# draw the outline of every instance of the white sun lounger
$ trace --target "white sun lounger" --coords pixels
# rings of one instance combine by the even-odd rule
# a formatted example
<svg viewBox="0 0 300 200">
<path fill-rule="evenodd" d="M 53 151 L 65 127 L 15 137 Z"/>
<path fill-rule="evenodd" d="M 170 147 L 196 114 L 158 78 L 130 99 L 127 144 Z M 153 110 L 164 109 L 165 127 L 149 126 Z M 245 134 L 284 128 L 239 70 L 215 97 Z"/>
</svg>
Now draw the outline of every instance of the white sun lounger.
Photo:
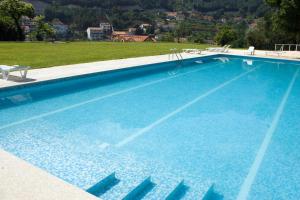
<svg viewBox="0 0 300 200">
<path fill-rule="evenodd" d="M 25 79 L 27 75 L 28 69 L 30 69 L 30 67 L 26 66 L 22 66 L 16 65 L 12 66 L 4 65 L 0 65 L 0 70 L 2 74 L 2 76 L 4 80 L 8 80 L 9 76 L 9 73 L 15 71 L 19 71 L 22 79 Z"/>
<path fill-rule="evenodd" d="M 226 45 L 222 47 L 212 48 L 208 48 L 205 50 L 213 52 L 218 52 L 227 53 L 228 52 L 230 47 L 232 46 L 230 45 Z"/>
<path fill-rule="evenodd" d="M 255 53 L 255 47 L 254 46 L 250 46 L 248 50 L 244 52 L 245 56 L 246 54 L 249 55 L 254 55 Z"/>
<path fill-rule="evenodd" d="M 279 49 L 281 50 L 276 50 L 275 48 L 275 51 L 267 51 L 265 52 L 267 56 L 268 55 L 277 55 L 278 57 L 285 53 L 283 50 L 284 50 L 284 46 L 283 46 Z"/>
<path fill-rule="evenodd" d="M 222 47 L 214 47 L 206 48 L 207 51 L 215 52 L 216 51 L 223 49 L 227 47 L 227 45 L 226 45 Z"/>
<path fill-rule="evenodd" d="M 282 51 L 270 51 L 266 52 L 266 55 L 277 55 L 278 57 L 284 54 L 286 52 Z"/>
<path fill-rule="evenodd" d="M 220 51 L 220 52 L 224 53 L 228 53 L 229 51 L 229 47 L 230 49 L 231 45 L 228 45 L 227 47 Z"/>
<path fill-rule="evenodd" d="M 203 52 L 199 49 L 184 49 L 182 50 L 184 53 L 195 54 L 200 54 Z"/>
</svg>

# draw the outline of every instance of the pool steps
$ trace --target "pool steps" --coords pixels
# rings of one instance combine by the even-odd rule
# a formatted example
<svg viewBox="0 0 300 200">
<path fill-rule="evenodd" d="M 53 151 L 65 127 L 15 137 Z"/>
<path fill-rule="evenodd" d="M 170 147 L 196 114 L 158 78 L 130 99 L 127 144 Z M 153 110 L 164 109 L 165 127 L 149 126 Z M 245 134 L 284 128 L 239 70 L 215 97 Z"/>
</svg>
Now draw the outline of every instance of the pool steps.
<svg viewBox="0 0 300 200">
<path fill-rule="evenodd" d="M 213 195 L 214 191 L 215 184 L 212 184 L 208 189 L 204 196 L 202 200 L 211 200 Z"/>
<path fill-rule="evenodd" d="M 177 200 L 182 199 L 188 190 L 190 188 L 186 185 L 185 184 L 183 179 L 175 188 L 165 199 L 168 200 Z"/>
<path fill-rule="evenodd" d="M 190 188 L 184 183 L 183 179 L 182 181 L 177 181 L 181 179 L 173 178 L 168 179 L 165 177 L 160 177 L 156 179 L 154 179 L 154 181 L 157 185 L 151 192 L 147 194 L 143 200 L 163 199 L 170 200 L 178 200 L 182 198 L 188 190 Z"/>
<path fill-rule="evenodd" d="M 123 199 L 126 197 L 127 200 L 131 199 L 129 198 L 130 196 L 133 200 L 134 193 L 139 196 L 138 192 L 142 192 L 143 189 L 151 191 L 148 189 L 152 187 L 150 187 L 152 184 L 151 177 L 147 176 L 148 177 L 142 176 L 133 176 L 136 178 L 132 178 L 129 180 L 126 175 L 126 177 L 122 177 L 122 178 L 119 184 L 117 185 L 109 191 L 101 196 L 101 199 L 105 200 L 118 199 Z M 145 192 L 144 196 L 146 194 Z"/>
<path fill-rule="evenodd" d="M 120 180 L 116 178 L 115 173 L 116 172 L 114 172 L 103 179 L 85 191 L 87 191 L 89 193 L 94 195 L 95 196 L 100 197 L 100 196 L 108 191 L 120 182 Z"/>
<path fill-rule="evenodd" d="M 137 199 L 141 199 L 149 192 L 155 187 L 155 182 L 154 184 L 151 180 L 151 177 L 148 177 L 141 183 L 137 186 L 122 199 L 125 200 L 130 200 Z"/>
<path fill-rule="evenodd" d="M 188 184 L 183 180 L 179 181 L 173 180 L 167 181 L 161 179 L 153 181 L 151 176 L 142 179 L 138 178 L 129 182 L 121 180 L 116 177 L 116 173 L 114 172 L 104 178 L 94 185 L 88 189 L 86 191 L 95 196 L 99 197 L 104 200 L 112 199 L 133 200 L 137 200 L 141 199 L 146 200 L 156 199 L 169 200 L 193 199 L 197 197 L 198 198 L 204 200 L 211 200 L 214 192 L 214 184 L 206 184 L 199 188 L 190 188 Z"/>
<path fill-rule="evenodd" d="M 183 200 L 186 199 L 194 199 L 209 200 L 213 200 L 214 189 L 214 185 L 215 184 L 207 182 L 209 183 L 205 183 L 202 185 L 195 185 L 191 188 L 189 190 L 184 197 Z"/>
</svg>

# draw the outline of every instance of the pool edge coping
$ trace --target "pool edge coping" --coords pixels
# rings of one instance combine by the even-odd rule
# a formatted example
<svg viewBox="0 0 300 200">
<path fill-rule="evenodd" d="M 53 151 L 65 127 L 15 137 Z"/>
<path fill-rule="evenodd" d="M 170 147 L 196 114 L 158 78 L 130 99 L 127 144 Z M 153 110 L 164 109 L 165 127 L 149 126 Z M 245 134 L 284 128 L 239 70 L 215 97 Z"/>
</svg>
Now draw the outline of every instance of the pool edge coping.
<svg viewBox="0 0 300 200">
<path fill-rule="evenodd" d="M 101 200 L 101 199 L 92 195 L 77 187 L 72 185 L 40 168 L 39 168 L 4 150 L 0 148 L 0 177 L 1 181 L 0 188 L 1 200 L 18 200 L 22 199 L 41 200 L 54 200 L 61 199 L 84 200 Z"/>
</svg>

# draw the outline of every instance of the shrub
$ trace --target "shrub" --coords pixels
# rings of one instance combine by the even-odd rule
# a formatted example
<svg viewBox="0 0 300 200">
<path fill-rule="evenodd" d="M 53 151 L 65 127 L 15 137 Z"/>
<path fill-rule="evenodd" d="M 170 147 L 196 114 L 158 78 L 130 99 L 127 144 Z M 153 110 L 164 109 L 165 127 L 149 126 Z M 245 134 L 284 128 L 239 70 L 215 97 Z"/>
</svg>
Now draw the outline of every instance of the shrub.
<svg viewBox="0 0 300 200">
<path fill-rule="evenodd" d="M 234 30 L 230 27 L 227 26 L 220 29 L 220 30 L 215 37 L 215 42 L 220 45 L 222 45 L 222 46 L 230 43 L 237 39 L 237 34 L 235 30 Z"/>
</svg>

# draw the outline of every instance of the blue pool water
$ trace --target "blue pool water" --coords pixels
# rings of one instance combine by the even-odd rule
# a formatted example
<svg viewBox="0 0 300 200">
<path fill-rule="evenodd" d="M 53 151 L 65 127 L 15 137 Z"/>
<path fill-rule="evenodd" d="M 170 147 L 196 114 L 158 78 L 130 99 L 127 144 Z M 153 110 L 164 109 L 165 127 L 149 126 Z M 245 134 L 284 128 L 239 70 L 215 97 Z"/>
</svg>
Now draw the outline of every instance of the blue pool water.
<svg viewBox="0 0 300 200">
<path fill-rule="evenodd" d="M 8 89 L 0 91 L 0 147 L 64 180 L 89 192 L 105 200 L 118 199 L 216 199 L 300 199 L 300 122 L 300 62 L 218 55 L 184 61 L 181 65 L 171 62 L 79 77 Z"/>
</svg>

